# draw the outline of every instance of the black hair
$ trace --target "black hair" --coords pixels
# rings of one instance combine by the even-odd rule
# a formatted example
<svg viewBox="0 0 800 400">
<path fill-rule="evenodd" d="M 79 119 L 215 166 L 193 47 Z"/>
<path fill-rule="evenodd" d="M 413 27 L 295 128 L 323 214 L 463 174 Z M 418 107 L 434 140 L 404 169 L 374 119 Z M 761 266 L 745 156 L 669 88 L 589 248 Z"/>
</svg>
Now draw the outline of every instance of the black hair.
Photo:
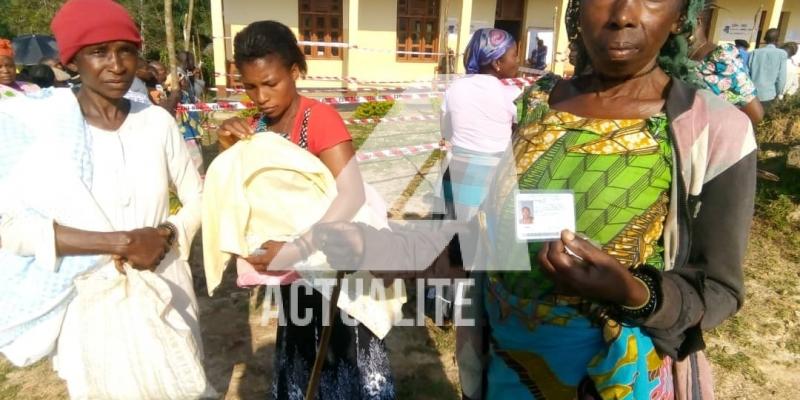
<svg viewBox="0 0 800 400">
<path fill-rule="evenodd" d="M 55 80 L 55 75 L 51 67 L 42 64 L 38 64 L 25 67 L 25 70 L 27 70 L 27 78 L 30 82 L 35 84 L 42 88 L 46 88 L 54 86 Z"/>
<path fill-rule="evenodd" d="M 787 52 L 788 57 L 790 58 L 796 55 L 798 50 L 798 44 L 794 42 L 788 42 L 783 44 L 782 49 Z"/>
<path fill-rule="evenodd" d="M 736 47 L 740 47 L 745 49 L 749 49 L 750 45 L 748 41 L 741 39 L 736 39 L 734 42 Z"/>
<path fill-rule="evenodd" d="M 304 55 L 298 45 L 296 37 L 286 25 L 276 21 L 259 21 L 250 24 L 236 35 L 234 41 L 234 61 L 238 69 L 245 63 L 261 58 L 274 55 L 278 56 L 287 68 L 296 65 L 304 76 L 307 72 L 307 64 Z"/>
<path fill-rule="evenodd" d="M 780 33 L 778 29 L 775 28 L 771 28 L 765 33 L 764 40 L 767 44 L 777 44 L 779 40 Z"/>
</svg>

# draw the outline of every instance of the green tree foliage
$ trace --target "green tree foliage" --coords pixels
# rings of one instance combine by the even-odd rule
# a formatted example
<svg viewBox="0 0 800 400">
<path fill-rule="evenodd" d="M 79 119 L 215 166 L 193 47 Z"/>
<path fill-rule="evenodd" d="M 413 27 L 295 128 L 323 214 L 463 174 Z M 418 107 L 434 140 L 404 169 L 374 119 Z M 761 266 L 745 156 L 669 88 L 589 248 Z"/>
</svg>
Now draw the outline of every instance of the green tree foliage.
<svg viewBox="0 0 800 400">
<path fill-rule="evenodd" d="M 26 34 L 51 34 L 50 27 L 50 21 L 57 11 L 66 0 L 0 0 L 0 37 L 9 38 Z M 166 39 L 164 19 L 164 5 L 163 0 L 118 0 L 126 8 L 139 26 L 144 40 L 144 57 L 151 58 L 165 59 Z M 195 0 L 192 27 L 193 34 L 192 43 L 195 43 L 196 34 L 201 37 L 198 52 L 206 45 L 211 34 L 210 0 Z M 189 5 L 189 0 L 173 0 L 173 13 L 175 17 L 176 47 L 182 50 L 183 39 L 181 35 L 185 15 L 188 11 Z"/>
</svg>

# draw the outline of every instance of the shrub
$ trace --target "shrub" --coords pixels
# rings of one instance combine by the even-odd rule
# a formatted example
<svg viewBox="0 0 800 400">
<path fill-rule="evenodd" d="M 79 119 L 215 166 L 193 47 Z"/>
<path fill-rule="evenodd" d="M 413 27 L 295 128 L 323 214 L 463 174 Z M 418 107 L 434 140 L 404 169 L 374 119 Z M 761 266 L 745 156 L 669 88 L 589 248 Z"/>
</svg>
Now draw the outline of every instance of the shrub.
<svg viewBox="0 0 800 400">
<path fill-rule="evenodd" d="M 238 117 L 247 119 L 253 117 L 254 117 L 259 114 L 259 112 L 257 108 L 251 108 L 243 110 L 242 110 L 236 113 Z"/>
<path fill-rule="evenodd" d="M 353 117 L 357 119 L 376 118 L 382 118 L 386 116 L 390 110 L 394 107 L 395 103 L 394 101 L 379 101 L 377 102 L 371 102 L 360 104 L 354 112 Z"/>
</svg>

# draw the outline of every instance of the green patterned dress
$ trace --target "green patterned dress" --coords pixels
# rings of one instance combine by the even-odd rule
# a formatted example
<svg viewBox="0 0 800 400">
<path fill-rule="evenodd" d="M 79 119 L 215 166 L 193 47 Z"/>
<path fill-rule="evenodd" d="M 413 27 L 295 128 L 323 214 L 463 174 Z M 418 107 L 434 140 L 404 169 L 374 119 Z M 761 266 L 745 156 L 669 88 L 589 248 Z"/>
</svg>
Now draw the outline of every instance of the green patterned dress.
<svg viewBox="0 0 800 400">
<path fill-rule="evenodd" d="M 525 116 L 513 144 L 518 185 L 499 186 L 500 211 L 490 224 L 495 246 L 493 265 L 502 265 L 515 246 L 513 190 L 571 190 L 575 193 L 576 230 L 597 244 L 627 267 L 634 268 L 644 264 L 663 269 L 661 238 L 668 206 L 673 160 L 667 117 L 663 114 L 636 120 L 604 120 L 587 118 L 549 109 L 547 91 L 535 90 L 526 93 Z M 491 359 L 488 374 L 488 399 L 571 399 L 576 397 L 579 386 L 593 386 L 603 399 L 673 399 L 670 359 L 659 356 L 647 334 L 637 327 L 622 326 L 604 315 L 601 307 L 581 298 L 558 295 L 536 262 L 541 243 L 528 243 L 531 271 L 490 272 L 484 297 L 491 329 Z"/>
</svg>

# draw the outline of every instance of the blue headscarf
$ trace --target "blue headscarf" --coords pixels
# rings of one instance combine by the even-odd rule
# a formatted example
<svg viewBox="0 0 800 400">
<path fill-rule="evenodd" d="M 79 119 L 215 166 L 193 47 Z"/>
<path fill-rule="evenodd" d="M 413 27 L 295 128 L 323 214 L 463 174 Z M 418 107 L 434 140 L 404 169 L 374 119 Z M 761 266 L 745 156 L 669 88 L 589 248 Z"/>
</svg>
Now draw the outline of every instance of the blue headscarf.
<svg viewBox="0 0 800 400">
<path fill-rule="evenodd" d="M 515 40 L 509 33 L 501 29 L 487 28 L 483 28 L 478 30 L 474 33 L 467 46 L 464 59 L 464 63 L 467 74 L 479 74 L 480 68 L 502 57 L 509 49 L 515 45 Z"/>
</svg>

